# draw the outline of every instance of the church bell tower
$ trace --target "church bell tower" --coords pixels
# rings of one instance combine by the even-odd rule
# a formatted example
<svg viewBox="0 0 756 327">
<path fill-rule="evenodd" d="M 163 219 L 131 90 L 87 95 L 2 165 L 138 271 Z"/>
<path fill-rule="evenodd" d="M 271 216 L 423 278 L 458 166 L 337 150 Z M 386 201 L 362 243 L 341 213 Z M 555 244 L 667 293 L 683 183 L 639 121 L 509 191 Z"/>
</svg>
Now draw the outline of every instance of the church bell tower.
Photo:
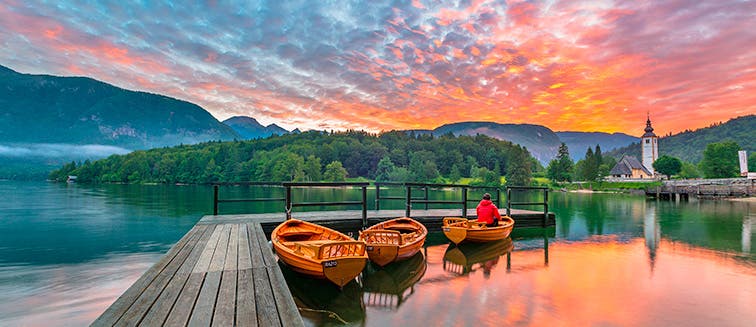
<svg viewBox="0 0 756 327">
<path fill-rule="evenodd" d="M 642 163 L 645 168 L 655 176 L 655 172 L 653 168 L 653 162 L 658 159 L 658 137 L 653 133 L 653 129 L 651 125 L 650 117 L 651 116 L 647 115 L 647 120 L 645 130 L 645 134 L 641 137 L 642 155 Z"/>
</svg>

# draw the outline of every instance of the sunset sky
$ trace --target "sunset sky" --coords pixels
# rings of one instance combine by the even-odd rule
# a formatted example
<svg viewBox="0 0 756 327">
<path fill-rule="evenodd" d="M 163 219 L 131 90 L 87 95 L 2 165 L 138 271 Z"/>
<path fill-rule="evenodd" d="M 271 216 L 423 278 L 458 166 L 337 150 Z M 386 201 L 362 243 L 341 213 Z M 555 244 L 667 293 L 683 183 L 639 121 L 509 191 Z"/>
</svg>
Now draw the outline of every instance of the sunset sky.
<svg viewBox="0 0 756 327">
<path fill-rule="evenodd" d="M 89 1 L 54 1 L 51 5 L 29 1 L 3 0 L 0 6 L 0 64 L 24 73 L 87 76 L 129 89 L 163 94 L 199 104 L 221 121 L 235 115 L 251 116 L 266 124 L 275 123 L 287 129 L 364 129 L 372 131 L 434 127 L 460 121 L 483 121 L 542 124 L 554 130 L 621 132 L 640 136 L 649 111 L 657 134 L 675 133 L 756 112 L 756 1 L 715 0 L 627 1 L 396 1 L 389 3 L 374 1 L 273 1 L 254 4 L 229 4 L 225 1 L 209 1 L 200 5 L 189 5 L 194 1 L 122 5 L 120 0 L 93 6 Z"/>
</svg>

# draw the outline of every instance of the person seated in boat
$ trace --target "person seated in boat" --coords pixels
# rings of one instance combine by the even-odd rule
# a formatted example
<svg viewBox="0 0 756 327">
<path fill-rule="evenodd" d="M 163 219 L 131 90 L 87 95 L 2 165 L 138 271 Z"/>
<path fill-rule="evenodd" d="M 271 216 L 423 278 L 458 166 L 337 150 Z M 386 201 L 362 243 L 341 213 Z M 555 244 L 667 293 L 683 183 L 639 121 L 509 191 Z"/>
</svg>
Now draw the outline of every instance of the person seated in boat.
<svg viewBox="0 0 756 327">
<path fill-rule="evenodd" d="M 485 193 L 482 199 L 478 205 L 476 209 L 477 213 L 477 222 L 485 222 L 487 227 L 493 227 L 498 225 L 498 222 L 501 218 L 498 208 L 495 206 L 491 200 L 491 197 L 489 193 Z"/>
</svg>

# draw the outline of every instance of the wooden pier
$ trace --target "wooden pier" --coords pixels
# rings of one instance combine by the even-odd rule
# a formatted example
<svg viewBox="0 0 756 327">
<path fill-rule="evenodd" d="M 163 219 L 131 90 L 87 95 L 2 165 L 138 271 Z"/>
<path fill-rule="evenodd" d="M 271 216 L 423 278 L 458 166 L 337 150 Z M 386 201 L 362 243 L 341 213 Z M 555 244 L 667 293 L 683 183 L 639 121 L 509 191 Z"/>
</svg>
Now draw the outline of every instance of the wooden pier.
<svg viewBox="0 0 756 327">
<path fill-rule="evenodd" d="M 286 219 L 286 213 L 269 213 L 265 214 L 219 215 L 205 216 L 154 265 L 128 289 L 94 322 L 93 326 L 301 326 L 303 322 L 278 265 L 268 239 L 273 228 Z M 315 222 L 344 231 L 358 231 L 362 226 L 362 210 L 346 210 L 342 211 L 317 211 L 292 213 L 294 218 Z M 442 217 L 460 215 L 459 210 L 446 209 L 414 210 L 412 217 L 427 226 L 430 231 L 439 231 Z M 529 225 L 541 227 L 543 219 L 543 212 L 512 209 L 511 215 L 516 219 L 515 228 Z M 380 221 L 403 216 L 404 210 L 368 211 L 368 221 L 371 225 Z M 551 212 L 547 224 L 554 226 L 554 216 Z M 475 210 L 469 210 L 468 217 L 475 217 Z"/>
<path fill-rule="evenodd" d="M 304 326 L 303 322 L 260 224 L 252 221 L 246 222 L 239 221 L 235 223 L 211 222 L 198 223 L 168 251 L 166 255 L 146 272 L 109 307 L 92 325 L 99 326 Z"/>
</svg>

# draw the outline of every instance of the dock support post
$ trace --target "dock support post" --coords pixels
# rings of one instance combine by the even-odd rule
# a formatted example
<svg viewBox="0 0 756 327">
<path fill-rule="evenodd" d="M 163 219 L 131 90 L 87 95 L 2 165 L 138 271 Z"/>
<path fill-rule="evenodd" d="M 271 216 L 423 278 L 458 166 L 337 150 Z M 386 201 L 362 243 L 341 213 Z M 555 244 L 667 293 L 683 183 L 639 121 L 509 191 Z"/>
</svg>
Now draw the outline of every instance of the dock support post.
<svg viewBox="0 0 756 327">
<path fill-rule="evenodd" d="M 362 226 L 363 228 L 367 227 L 367 189 L 366 185 L 361 187 L 362 195 Z"/>
<path fill-rule="evenodd" d="M 425 210 L 428 210 L 428 202 L 427 202 L 429 198 L 429 189 L 426 185 L 424 188 L 424 194 L 425 206 L 424 205 Z"/>
<path fill-rule="evenodd" d="M 376 189 L 376 191 L 375 206 L 376 210 L 380 210 L 380 185 L 376 183 L 375 185 Z"/>
<path fill-rule="evenodd" d="M 286 188 L 285 198 L 285 202 L 286 220 L 292 219 L 291 218 L 292 203 L 291 190 L 291 186 L 286 185 L 285 190 Z"/>
<path fill-rule="evenodd" d="M 405 215 L 406 217 L 410 217 L 411 205 L 411 186 L 407 185 L 405 185 L 406 189 L 406 202 Z"/>
<path fill-rule="evenodd" d="M 468 193 L 468 189 L 467 187 L 463 187 L 462 190 L 462 205 L 463 203 L 462 216 L 463 218 L 467 218 L 467 203 Z"/>
<path fill-rule="evenodd" d="M 544 189 L 544 215 L 542 225 L 542 227 L 546 227 L 547 226 L 548 218 L 548 189 Z"/>
<path fill-rule="evenodd" d="M 500 208 L 501 206 L 500 201 L 501 203 L 501 191 L 499 187 L 497 187 L 496 190 L 496 204 L 497 208 Z"/>
<path fill-rule="evenodd" d="M 219 190 L 219 185 L 214 185 L 213 188 L 214 192 L 213 201 L 213 215 L 218 215 L 218 210 Z"/>
<path fill-rule="evenodd" d="M 511 217 L 511 190 L 508 186 L 506 190 L 507 202 L 506 202 L 507 204 L 506 213 L 508 217 Z"/>
</svg>

